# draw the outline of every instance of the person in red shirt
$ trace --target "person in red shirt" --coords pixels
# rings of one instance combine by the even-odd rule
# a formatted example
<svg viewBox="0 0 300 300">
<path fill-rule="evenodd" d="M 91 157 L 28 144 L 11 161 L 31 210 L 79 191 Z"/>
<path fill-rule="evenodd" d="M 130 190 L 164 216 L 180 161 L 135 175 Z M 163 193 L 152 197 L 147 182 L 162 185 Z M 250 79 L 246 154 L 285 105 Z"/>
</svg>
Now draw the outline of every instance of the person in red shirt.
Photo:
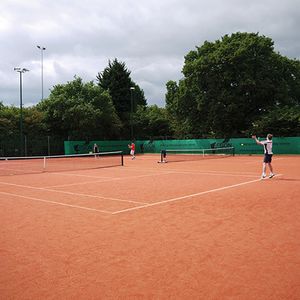
<svg viewBox="0 0 300 300">
<path fill-rule="evenodd" d="M 128 146 L 130 150 L 130 154 L 133 160 L 134 158 L 135 160 L 135 145 L 133 141 L 129 146 L 128 144 Z"/>
</svg>

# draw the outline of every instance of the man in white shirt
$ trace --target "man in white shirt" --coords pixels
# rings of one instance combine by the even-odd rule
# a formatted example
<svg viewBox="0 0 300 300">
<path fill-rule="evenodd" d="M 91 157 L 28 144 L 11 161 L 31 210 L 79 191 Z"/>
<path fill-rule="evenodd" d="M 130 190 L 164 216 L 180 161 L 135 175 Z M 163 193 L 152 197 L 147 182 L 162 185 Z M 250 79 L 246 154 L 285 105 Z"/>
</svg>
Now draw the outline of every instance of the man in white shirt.
<svg viewBox="0 0 300 300">
<path fill-rule="evenodd" d="M 256 136 L 252 136 L 253 139 L 255 139 L 256 143 L 263 146 L 264 148 L 264 155 L 263 166 L 263 170 L 262 174 L 261 179 L 264 179 L 266 176 L 266 165 L 267 163 L 270 171 L 269 178 L 270 178 L 274 177 L 275 173 L 274 175 L 272 164 L 272 158 L 273 154 L 272 149 L 272 140 L 273 136 L 272 134 L 268 134 L 267 137 L 267 139 L 263 141 L 259 141 Z"/>
</svg>

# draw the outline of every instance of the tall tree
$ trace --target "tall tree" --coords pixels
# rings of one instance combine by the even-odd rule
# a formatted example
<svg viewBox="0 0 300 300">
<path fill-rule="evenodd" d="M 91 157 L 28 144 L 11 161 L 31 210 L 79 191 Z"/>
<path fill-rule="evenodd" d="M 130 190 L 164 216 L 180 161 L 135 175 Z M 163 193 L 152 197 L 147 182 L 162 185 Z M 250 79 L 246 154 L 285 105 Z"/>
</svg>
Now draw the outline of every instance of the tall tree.
<svg viewBox="0 0 300 300">
<path fill-rule="evenodd" d="M 188 88 L 185 80 L 181 80 L 178 85 L 173 81 L 169 81 L 166 85 L 167 89 L 166 100 L 166 108 L 168 117 L 172 130 L 177 138 L 184 138 L 190 135 L 199 137 L 199 122 L 198 118 L 200 117 L 197 107 L 196 97 L 193 97 L 191 93 L 193 91 Z"/>
<path fill-rule="evenodd" d="M 38 104 L 38 108 L 45 113 L 45 121 L 51 131 L 66 137 L 70 136 L 74 139 L 97 139 L 114 138 L 118 137 L 121 125 L 120 121 L 115 111 L 110 95 L 100 87 L 91 82 L 83 83 L 81 78 L 76 77 L 73 81 L 67 83 L 54 86 L 49 97 Z"/>
<path fill-rule="evenodd" d="M 236 33 L 229 36 L 227 35 L 214 43 L 206 42 L 200 47 L 186 55 L 183 69 L 184 79 L 180 82 L 178 92 L 173 97 L 178 105 L 177 112 L 184 123 L 194 131 L 198 128 L 199 134 L 209 134 L 215 136 L 237 136 L 242 134 L 251 127 L 253 122 L 271 110 L 280 107 L 299 104 L 300 95 L 299 91 L 300 83 L 299 62 L 282 56 L 274 51 L 273 41 L 269 38 L 253 33 Z M 174 115 L 168 104 L 168 111 Z"/>
<path fill-rule="evenodd" d="M 130 77 L 131 72 L 127 68 L 124 62 L 120 62 L 116 59 L 112 60 L 114 61 L 109 61 L 108 65 L 103 72 L 97 74 L 97 78 L 99 86 L 105 90 L 107 90 L 111 96 L 114 105 L 118 114 L 122 120 L 128 120 L 128 113 L 130 113 L 132 108 L 131 105 L 131 100 L 133 100 L 133 106 L 134 112 L 138 105 L 146 106 L 146 101 L 143 90 L 140 89 L 138 85 L 134 83 Z M 132 87 L 135 90 L 131 90 Z"/>
</svg>

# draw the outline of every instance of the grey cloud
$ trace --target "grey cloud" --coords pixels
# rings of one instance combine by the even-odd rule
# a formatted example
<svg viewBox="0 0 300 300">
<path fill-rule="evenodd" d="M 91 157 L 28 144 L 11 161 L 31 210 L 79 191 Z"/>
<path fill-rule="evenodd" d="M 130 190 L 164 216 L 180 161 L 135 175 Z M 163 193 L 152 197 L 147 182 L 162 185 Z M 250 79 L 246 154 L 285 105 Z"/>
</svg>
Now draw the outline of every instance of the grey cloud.
<svg viewBox="0 0 300 300">
<path fill-rule="evenodd" d="M 300 41 L 297 30 L 300 22 L 300 2 L 295 0 L 278 1 L 270 0 L 254 0 L 250 2 L 235 0 L 224 1 L 220 0 L 184 0 L 144 0 L 80 1 L 45 1 L 1 0 L 0 5 L 0 99 L 6 104 L 18 104 L 18 75 L 12 69 L 17 66 L 29 68 L 31 72 L 24 74 L 24 96 L 28 103 L 37 103 L 41 98 L 40 53 L 35 45 L 40 44 L 47 48 L 44 54 L 44 93 L 47 97 L 53 85 L 73 80 L 75 74 L 88 81 L 95 80 L 97 74 L 106 67 L 109 59 L 117 58 L 126 63 L 133 79 L 144 91 L 149 104 L 164 105 L 165 85 L 168 80 L 179 80 L 182 76 L 181 72 L 185 55 L 206 40 L 215 41 L 223 36 L 237 31 L 258 32 L 272 38 L 275 43 L 275 50 L 291 58 L 300 58 Z"/>
</svg>

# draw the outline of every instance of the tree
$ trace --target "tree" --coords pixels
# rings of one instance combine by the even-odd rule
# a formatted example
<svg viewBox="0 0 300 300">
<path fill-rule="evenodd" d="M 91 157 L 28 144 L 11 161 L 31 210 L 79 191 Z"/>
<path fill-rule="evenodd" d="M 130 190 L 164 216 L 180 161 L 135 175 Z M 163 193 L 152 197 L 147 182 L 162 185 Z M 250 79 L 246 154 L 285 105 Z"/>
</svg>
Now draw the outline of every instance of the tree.
<svg viewBox="0 0 300 300">
<path fill-rule="evenodd" d="M 299 104 L 300 94 L 300 72 L 299 61 L 289 59 L 274 52 L 273 41 L 269 38 L 253 33 L 236 33 L 229 36 L 227 35 L 214 43 L 206 42 L 200 47 L 186 55 L 183 70 L 184 78 L 180 82 L 177 92 L 171 98 L 171 105 L 167 103 L 167 108 L 169 112 L 183 123 L 184 127 L 196 133 L 197 129 L 200 135 L 207 134 L 211 136 L 218 136 L 223 137 L 243 135 L 245 131 L 251 127 L 253 122 L 274 108 Z M 174 102 L 176 109 L 176 114 L 174 114 Z M 166 96 L 170 97 L 170 90 Z"/>
<path fill-rule="evenodd" d="M 252 128 L 250 129 L 249 136 L 252 134 L 259 135 L 264 135 L 269 132 L 277 135 L 275 136 L 300 136 L 300 106 L 299 105 L 291 107 L 286 106 L 282 108 L 277 107 L 269 112 L 264 116 L 254 122 Z"/>
<path fill-rule="evenodd" d="M 54 86 L 49 97 L 38 104 L 39 110 L 45 112 L 45 122 L 49 127 L 50 131 L 65 137 L 70 136 L 74 139 L 101 139 L 118 137 L 121 125 L 120 121 L 115 111 L 110 95 L 100 87 L 93 84 L 93 82 L 83 83 L 81 78 L 77 77 L 72 81 L 67 83 Z"/>
<path fill-rule="evenodd" d="M 9 107 L 8 106 L 4 106 L 2 102 L 0 102 L 0 139 L 4 139 L 10 136 L 14 135 L 19 134 L 19 127 L 20 117 L 19 109 L 13 106 Z"/>
<path fill-rule="evenodd" d="M 22 144 L 24 148 L 24 153 L 20 151 L 21 142 L 20 129 L 20 108 L 13 106 L 5 106 L 0 104 L 0 156 L 36 155 L 47 154 L 47 132 L 45 124 L 43 121 L 44 117 L 44 113 L 38 110 L 35 106 L 23 108 L 23 119 Z M 45 151 L 42 150 L 43 147 Z"/>
<path fill-rule="evenodd" d="M 199 137 L 199 125 L 200 121 L 198 119 L 200 115 L 197 109 L 197 105 L 196 98 L 192 96 L 191 91 L 187 86 L 185 80 L 181 80 L 178 85 L 173 81 L 169 81 L 166 86 L 167 87 L 166 102 L 166 106 L 167 114 L 170 124 L 172 130 L 177 138 L 184 138 L 190 135 Z"/>
<path fill-rule="evenodd" d="M 47 133 L 47 127 L 45 123 L 44 122 L 44 112 L 38 110 L 36 106 L 31 106 L 33 107 L 29 107 L 23 108 L 23 113 L 24 133 L 26 135 L 30 134 L 28 135 L 35 136 L 44 135 L 44 137 Z"/>
<path fill-rule="evenodd" d="M 134 99 L 134 112 L 138 105 L 146 106 L 146 101 L 143 90 L 140 89 L 138 85 L 134 83 L 130 77 L 131 72 L 126 67 L 125 63 L 121 62 L 114 58 L 113 62 L 109 61 L 108 67 L 106 67 L 102 73 L 98 73 L 97 78 L 99 86 L 103 89 L 108 91 L 111 97 L 116 110 L 120 118 L 124 121 L 128 121 L 131 110 L 131 92 L 130 88 L 134 87 L 133 97 Z"/>
<path fill-rule="evenodd" d="M 140 106 L 137 107 L 137 111 L 134 115 L 134 128 L 135 136 L 141 139 L 146 139 L 152 137 L 156 136 L 154 137 L 170 136 L 172 133 L 166 110 L 166 109 L 158 107 L 157 105 L 153 105 L 148 107 Z"/>
</svg>

